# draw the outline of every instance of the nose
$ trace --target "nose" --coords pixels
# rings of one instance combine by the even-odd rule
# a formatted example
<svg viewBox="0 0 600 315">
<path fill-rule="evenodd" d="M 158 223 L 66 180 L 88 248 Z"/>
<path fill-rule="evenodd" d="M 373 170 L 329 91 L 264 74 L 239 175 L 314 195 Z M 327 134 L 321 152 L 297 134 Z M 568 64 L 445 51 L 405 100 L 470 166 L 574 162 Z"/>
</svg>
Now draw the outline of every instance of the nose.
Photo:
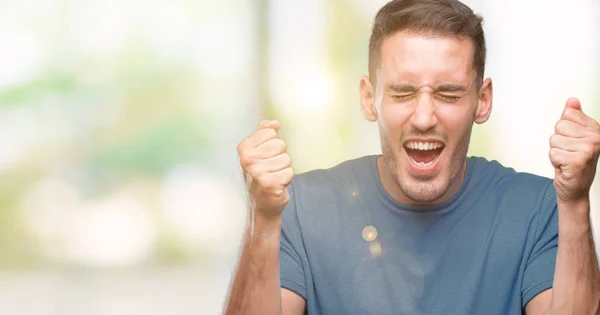
<svg viewBox="0 0 600 315">
<path fill-rule="evenodd" d="M 435 111 L 435 105 L 433 101 L 433 97 L 427 93 L 421 93 L 414 102 L 416 102 L 413 114 L 412 114 L 410 122 L 417 129 L 424 131 L 430 130 L 432 128 L 437 124 L 437 119 Z"/>
</svg>

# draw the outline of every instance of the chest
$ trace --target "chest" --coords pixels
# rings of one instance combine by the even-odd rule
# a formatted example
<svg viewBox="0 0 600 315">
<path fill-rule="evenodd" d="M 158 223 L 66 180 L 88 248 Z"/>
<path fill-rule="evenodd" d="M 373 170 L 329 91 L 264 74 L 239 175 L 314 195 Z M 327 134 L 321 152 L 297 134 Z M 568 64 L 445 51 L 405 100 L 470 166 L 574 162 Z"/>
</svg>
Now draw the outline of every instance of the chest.
<svg viewBox="0 0 600 315">
<path fill-rule="evenodd" d="M 444 216 L 415 217 L 404 217 L 391 214 L 378 214 L 366 215 L 357 207 L 347 210 L 348 217 L 338 215 L 324 218 L 319 224 L 312 225 L 317 228 L 305 234 L 306 246 L 317 296 L 326 296 L 328 300 L 326 307 L 331 308 L 328 313 L 340 313 L 355 314 L 357 309 L 369 314 L 469 314 L 482 309 L 505 310 L 508 301 L 517 300 L 515 293 L 518 286 L 526 237 L 526 226 L 517 222 L 520 218 L 514 218 L 486 209 L 474 208 Z M 501 303 L 502 305 L 492 305 L 488 303 Z"/>
</svg>

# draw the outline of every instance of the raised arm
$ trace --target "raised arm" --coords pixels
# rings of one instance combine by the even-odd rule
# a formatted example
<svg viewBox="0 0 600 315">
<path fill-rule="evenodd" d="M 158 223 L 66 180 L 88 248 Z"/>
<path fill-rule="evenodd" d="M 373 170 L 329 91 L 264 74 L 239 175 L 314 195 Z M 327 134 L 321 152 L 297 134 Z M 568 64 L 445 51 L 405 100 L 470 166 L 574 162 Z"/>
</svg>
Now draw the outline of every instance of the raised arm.
<svg viewBox="0 0 600 315">
<path fill-rule="evenodd" d="M 539 296 L 527 309 L 527 314 L 569 314 L 596 315 L 600 314 L 600 269 L 594 246 L 590 216 L 590 190 L 596 171 L 600 149 L 600 125 L 591 118 L 584 114 L 578 99 L 569 99 L 550 141 L 550 158 L 555 170 L 554 185 L 556 189 L 559 222 L 558 233 L 558 246 L 553 287 L 552 291 Z M 544 304 L 549 304 L 549 310 L 542 308 Z"/>
<path fill-rule="evenodd" d="M 294 175 L 291 165 L 291 158 L 286 152 L 286 143 L 277 137 L 278 121 L 262 121 L 259 130 L 238 145 L 238 153 L 249 200 L 248 222 L 244 235 L 241 253 L 224 310 L 224 315 L 237 315 L 241 314 L 256 315 L 303 315 L 305 308 L 305 300 L 295 293 L 280 287 L 279 268 L 279 259 L 281 228 L 281 215 L 290 198 L 286 186 L 290 184 Z"/>
</svg>

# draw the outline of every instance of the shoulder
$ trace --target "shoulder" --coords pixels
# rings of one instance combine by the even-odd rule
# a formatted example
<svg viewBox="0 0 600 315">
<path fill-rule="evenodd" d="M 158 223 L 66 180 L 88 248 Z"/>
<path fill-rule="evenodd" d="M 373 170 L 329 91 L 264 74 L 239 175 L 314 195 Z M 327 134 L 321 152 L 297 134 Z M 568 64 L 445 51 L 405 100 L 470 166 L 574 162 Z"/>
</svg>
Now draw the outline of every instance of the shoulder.
<svg viewBox="0 0 600 315">
<path fill-rule="evenodd" d="M 542 176 L 526 172 L 518 172 L 512 168 L 506 166 L 495 160 L 491 160 L 491 161 L 481 157 L 470 157 L 469 159 L 471 163 L 473 172 L 472 176 L 474 180 L 480 183 L 490 183 L 496 185 L 496 187 L 510 190 L 531 191 L 538 191 L 545 188 L 552 183 L 552 179 Z"/>
<path fill-rule="evenodd" d="M 338 211 L 343 211 L 344 207 L 348 198 L 344 198 L 344 194 L 349 196 L 359 177 L 370 176 L 370 164 L 375 157 L 371 156 L 365 156 L 351 160 L 347 160 L 327 169 L 317 169 L 295 175 L 292 183 L 287 187 L 290 194 L 290 201 L 287 207 L 284 211 L 284 221 L 293 220 L 297 222 L 311 222 L 331 216 L 335 216 Z"/>
<path fill-rule="evenodd" d="M 358 158 L 347 160 L 329 168 L 323 169 L 317 169 L 302 173 L 295 176 L 292 182 L 294 193 L 303 197 L 314 197 L 327 194 L 328 195 L 337 191 L 343 190 L 359 177 L 364 176 L 369 176 L 369 165 L 375 157 L 373 156 L 364 156 Z"/>
<path fill-rule="evenodd" d="M 547 177 L 542 176 L 526 172 L 519 172 L 510 167 L 505 166 L 495 160 L 490 161 L 484 158 L 478 157 L 469 157 L 473 170 L 472 179 L 472 187 L 483 188 L 491 193 L 501 200 L 507 199 L 515 202 L 519 202 L 531 206 L 535 204 L 538 208 L 542 202 L 552 202 L 555 198 L 555 191 L 553 187 L 553 180 Z"/>
</svg>

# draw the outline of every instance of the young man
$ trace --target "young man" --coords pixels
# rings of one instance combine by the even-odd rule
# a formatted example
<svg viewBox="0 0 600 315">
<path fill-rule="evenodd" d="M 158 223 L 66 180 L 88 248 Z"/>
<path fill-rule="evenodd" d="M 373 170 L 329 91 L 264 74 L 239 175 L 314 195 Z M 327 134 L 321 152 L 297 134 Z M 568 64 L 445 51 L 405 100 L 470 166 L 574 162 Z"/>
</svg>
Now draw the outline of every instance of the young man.
<svg viewBox="0 0 600 315">
<path fill-rule="evenodd" d="M 492 80 L 483 78 L 486 52 L 481 20 L 466 6 L 455 0 L 394 0 L 382 8 L 376 16 L 369 48 L 369 75 L 360 79 L 361 108 L 366 119 L 378 124 L 382 149 L 382 156 L 369 156 L 345 162 L 330 169 L 313 171 L 294 177 L 284 141 L 277 137 L 278 121 L 263 121 L 258 131 L 239 144 L 238 151 L 250 199 L 249 223 L 237 271 L 226 306 L 225 314 L 460 314 L 600 314 L 600 272 L 592 241 L 589 194 L 600 152 L 600 125 L 584 113 L 578 100 L 570 98 L 550 140 L 550 161 L 556 170 L 554 180 L 515 171 L 482 158 L 466 157 L 472 126 L 486 122 L 492 110 Z"/>
</svg>

